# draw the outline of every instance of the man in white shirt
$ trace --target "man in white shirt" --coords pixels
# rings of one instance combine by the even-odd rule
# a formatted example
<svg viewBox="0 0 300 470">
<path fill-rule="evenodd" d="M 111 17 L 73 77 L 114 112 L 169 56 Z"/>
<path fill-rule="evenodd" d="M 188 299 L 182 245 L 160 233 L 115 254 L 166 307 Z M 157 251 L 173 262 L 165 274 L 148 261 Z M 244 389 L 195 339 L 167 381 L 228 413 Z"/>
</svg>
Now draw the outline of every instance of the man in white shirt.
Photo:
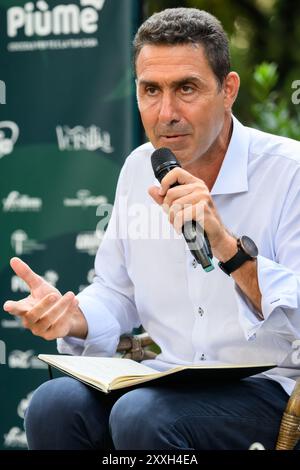
<svg viewBox="0 0 300 470">
<path fill-rule="evenodd" d="M 260 376 L 223 384 L 182 385 L 177 388 L 148 386 L 143 388 L 105 396 L 70 378 L 57 379 L 44 384 L 35 392 L 26 416 L 26 430 L 30 449 L 76 449 L 113 447 L 117 449 L 245 449 L 258 439 L 268 448 L 274 447 L 282 413 L 299 372 L 300 304 L 300 229 L 299 218 L 300 196 L 300 144 L 291 140 L 266 134 L 243 126 L 232 115 L 232 107 L 239 90 L 239 76 L 231 71 L 227 38 L 218 20 L 204 11 L 182 8 L 166 10 L 151 17 L 139 28 L 134 45 L 138 105 L 145 130 L 150 142 L 133 151 L 126 161 L 120 175 L 112 218 L 95 260 L 95 281 L 76 297 L 72 292 L 62 295 L 47 284 L 19 259 L 11 260 L 12 269 L 31 287 L 31 296 L 18 302 L 6 301 L 5 310 L 22 318 L 24 326 L 45 339 L 57 339 L 60 353 L 107 356 L 114 355 L 120 335 L 142 324 L 161 349 L 161 354 L 149 365 L 158 369 L 204 361 L 235 363 L 273 363 L 279 366 Z M 180 232 L 183 222 L 192 218 L 204 226 L 213 252 L 215 269 L 208 274 L 195 262 Z M 172 169 L 158 186 L 151 167 L 151 153 L 159 147 L 170 147 L 183 167 Z M 136 232 L 136 210 L 140 218 L 140 233 Z"/>
</svg>

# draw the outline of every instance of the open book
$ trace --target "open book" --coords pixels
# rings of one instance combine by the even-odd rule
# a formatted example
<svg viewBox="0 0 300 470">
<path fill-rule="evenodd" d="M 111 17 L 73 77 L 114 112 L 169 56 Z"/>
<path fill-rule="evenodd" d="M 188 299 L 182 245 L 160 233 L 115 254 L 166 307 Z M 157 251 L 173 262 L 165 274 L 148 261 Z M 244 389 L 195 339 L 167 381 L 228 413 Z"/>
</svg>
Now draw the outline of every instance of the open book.
<svg viewBox="0 0 300 470">
<path fill-rule="evenodd" d="M 114 390 L 138 385 L 150 381 L 181 384 L 187 381 L 194 384 L 209 380 L 234 380 L 257 374 L 266 370 L 277 366 L 274 364 L 246 364 L 242 365 L 214 363 L 183 366 L 178 366 L 161 372 L 130 359 L 80 356 L 56 355 L 39 354 L 38 358 L 52 366 L 69 375 L 106 393 Z"/>
</svg>

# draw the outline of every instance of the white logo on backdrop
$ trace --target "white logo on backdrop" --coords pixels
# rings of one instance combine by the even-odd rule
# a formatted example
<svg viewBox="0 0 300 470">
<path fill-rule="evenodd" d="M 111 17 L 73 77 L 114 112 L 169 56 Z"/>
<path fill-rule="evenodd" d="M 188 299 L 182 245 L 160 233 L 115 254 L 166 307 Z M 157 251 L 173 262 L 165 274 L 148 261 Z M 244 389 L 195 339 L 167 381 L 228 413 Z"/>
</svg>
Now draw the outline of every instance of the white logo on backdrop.
<svg viewBox="0 0 300 470">
<path fill-rule="evenodd" d="M 14 426 L 9 430 L 7 434 L 4 434 L 4 447 L 10 447 L 27 448 L 27 441 L 25 431 L 16 426 Z M 17 409 L 17 413 L 20 418 L 24 419 L 25 412 L 29 404 L 31 398 L 33 394 L 33 390 L 32 392 L 28 393 L 26 397 L 22 399 L 18 405 Z"/>
<path fill-rule="evenodd" d="M 19 229 L 19 230 L 14 231 L 11 236 L 11 245 L 16 255 L 30 254 L 34 251 L 41 250 L 43 250 L 47 247 L 44 245 L 39 243 L 32 239 L 29 239 L 27 233 L 23 230 Z"/>
<path fill-rule="evenodd" d="M 104 235 L 104 232 L 100 234 L 100 231 L 94 232 L 96 231 L 88 231 L 80 233 L 76 236 L 76 241 L 75 245 L 76 249 L 80 252 L 86 253 L 92 256 L 94 256 L 97 252 L 101 240 Z"/>
<path fill-rule="evenodd" d="M 1 322 L 1 326 L 3 329 L 7 329 L 18 328 L 24 329 L 21 319 L 19 317 L 15 317 L 11 319 L 2 319 Z"/>
<path fill-rule="evenodd" d="M 0 104 L 4 105 L 5 103 L 6 105 L 6 85 L 4 81 L 0 80 Z"/>
<path fill-rule="evenodd" d="M 80 0 L 79 4 L 72 3 L 56 5 L 51 9 L 50 1 L 40 0 L 34 2 L 28 2 L 23 6 L 14 6 L 7 9 L 7 37 L 16 39 L 19 34 L 28 38 L 42 38 L 42 39 L 30 41 L 13 41 L 8 44 L 8 51 L 28 51 L 46 49 L 64 49 L 94 47 L 98 46 L 98 37 L 90 37 L 98 32 L 99 13 L 104 6 L 105 0 Z M 71 36 L 66 39 L 54 39 L 60 36 Z M 82 35 L 87 35 L 87 37 L 82 37 Z"/>
<path fill-rule="evenodd" d="M 34 391 L 30 391 L 25 398 L 21 399 L 21 400 L 17 408 L 17 412 L 18 416 L 22 419 L 24 419 L 25 412 L 28 407 Z"/>
<path fill-rule="evenodd" d="M 69 126 L 57 126 L 56 131 L 58 142 L 59 148 L 61 151 L 70 150 L 77 151 L 82 150 L 95 151 L 100 149 L 105 153 L 112 153 L 114 150 L 111 144 L 111 136 L 107 131 L 103 131 L 95 125 L 91 125 L 90 127 L 86 128 L 79 125 L 71 129 Z"/>
<path fill-rule="evenodd" d="M 33 369 L 46 369 L 48 365 L 41 361 L 34 355 L 34 351 L 32 350 L 23 351 L 19 350 L 12 350 L 8 357 L 8 365 L 10 368 Z"/>
<path fill-rule="evenodd" d="M 11 191 L 6 198 L 2 199 L 3 207 L 3 212 L 25 212 L 30 211 L 37 212 L 41 210 L 42 206 L 42 199 L 38 198 L 31 197 L 25 194 L 21 194 L 17 191 Z"/>
<path fill-rule="evenodd" d="M 2 364 L 6 364 L 6 343 L 2 340 L 0 340 L 0 365 Z"/>
<path fill-rule="evenodd" d="M 64 206 L 69 207 L 82 207 L 80 208 L 96 207 L 102 204 L 106 204 L 107 202 L 107 197 L 102 195 L 96 196 L 92 196 L 90 190 L 84 189 L 79 189 L 76 194 L 77 198 L 65 198 L 63 202 Z"/>
<path fill-rule="evenodd" d="M 3 121 L 1 122 L 0 123 L 0 158 L 4 157 L 4 156 L 9 154 L 12 153 L 15 144 L 19 136 L 19 130 L 18 125 L 11 121 Z"/>
<path fill-rule="evenodd" d="M 4 446 L 6 447 L 19 448 L 27 448 L 27 441 L 25 431 L 16 426 L 15 426 L 11 428 L 7 434 L 4 434 Z"/>
<path fill-rule="evenodd" d="M 43 278 L 54 287 L 56 287 L 56 285 L 59 279 L 59 277 L 58 273 L 53 270 L 47 270 L 44 275 Z"/>
</svg>

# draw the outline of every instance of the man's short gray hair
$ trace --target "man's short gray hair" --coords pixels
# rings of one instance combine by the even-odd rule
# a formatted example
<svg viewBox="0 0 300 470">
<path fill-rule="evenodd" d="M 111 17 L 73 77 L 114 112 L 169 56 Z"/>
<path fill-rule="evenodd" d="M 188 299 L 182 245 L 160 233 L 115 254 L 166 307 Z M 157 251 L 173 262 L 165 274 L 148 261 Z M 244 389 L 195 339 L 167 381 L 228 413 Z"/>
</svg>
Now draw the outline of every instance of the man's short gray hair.
<svg viewBox="0 0 300 470">
<path fill-rule="evenodd" d="M 174 8 L 170 9 L 166 9 L 149 17 L 139 28 L 134 39 L 133 46 L 134 46 L 133 53 L 134 67 L 137 58 L 144 45 L 157 45 L 200 44 L 203 46 L 206 56 L 219 84 L 222 85 L 225 78 L 230 70 L 230 58 L 228 40 L 227 36 L 219 20 L 212 15 L 205 11 L 194 8 Z"/>
</svg>

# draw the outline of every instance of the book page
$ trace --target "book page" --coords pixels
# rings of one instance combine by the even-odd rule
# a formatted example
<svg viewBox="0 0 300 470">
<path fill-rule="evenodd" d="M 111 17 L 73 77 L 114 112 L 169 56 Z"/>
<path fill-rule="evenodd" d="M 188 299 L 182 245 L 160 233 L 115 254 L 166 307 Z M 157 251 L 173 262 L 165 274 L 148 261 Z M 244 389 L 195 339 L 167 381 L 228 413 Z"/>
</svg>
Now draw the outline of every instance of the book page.
<svg viewBox="0 0 300 470">
<path fill-rule="evenodd" d="M 132 359 L 82 356 L 52 355 L 39 354 L 39 359 L 43 360 L 47 363 L 72 376 L 107 393 L 111 390 L 136 385 L 156 379 L 167 379 L 170 383 L 170 376 L 174 376 L 178 372 L 183 371 L 183 374 L 174 378 L 180 381 L 189 380 L 207 380 L 223 379 L 224 380 L 241 378 L 258 373 L 277 366 L 274 364 L 245 364 L 241 365 L 235 364 L 227 364 L 211 361 L 205 364 L 183 365 L 176 366 L 162 372 L 131 360 Z"/>
<path fill-rule="evenodd" d="M 92 379 L 96 384 L 97 382 L 108 385 L 115 379 L 119 377 L 134 377 L 149 376 L 157 373 L 157 371 L 146 366 L 129 359 L 119 358 L 94 357 L 80 356 L 51 355 L 40 354 L 38 357 L 48 363 L 65 370 L 79 377 Z"/>
</svg>

